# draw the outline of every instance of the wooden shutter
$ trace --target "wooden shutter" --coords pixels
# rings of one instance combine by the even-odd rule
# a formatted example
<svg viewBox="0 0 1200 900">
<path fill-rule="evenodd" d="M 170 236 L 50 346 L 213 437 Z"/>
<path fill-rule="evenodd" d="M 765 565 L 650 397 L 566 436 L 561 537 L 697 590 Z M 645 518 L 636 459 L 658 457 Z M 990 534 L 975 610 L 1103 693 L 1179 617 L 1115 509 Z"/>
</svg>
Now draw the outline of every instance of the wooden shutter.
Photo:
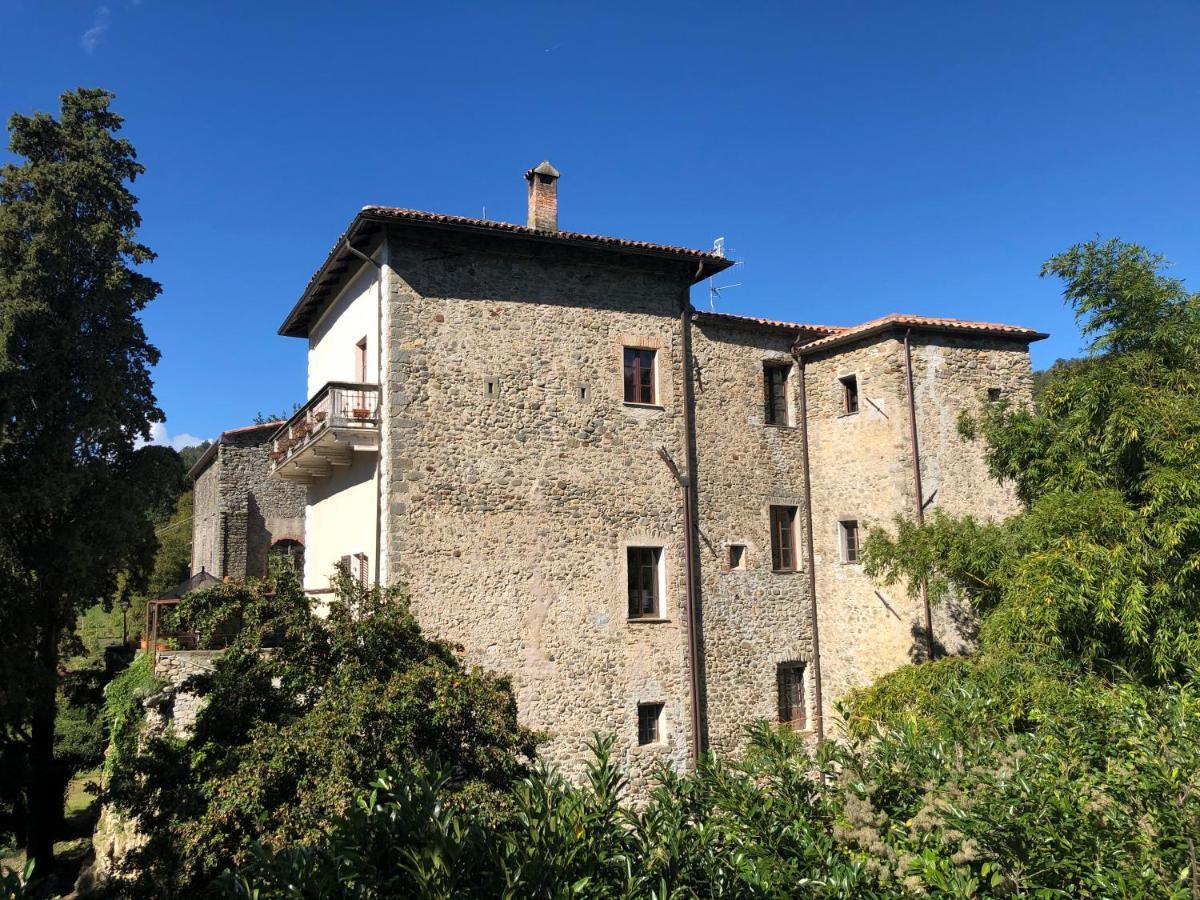
<svg viewBox="0 0 1200 900">
<path fill-rule="evenodd" d="M 772 568 L 776 571 L 795 571 L 796 565 L 794 530 L 795 507 L 770 507 L 771 526 Z"/>
<path fill-rule="evenodd" d="M 777 677 L 779 712 L 779 720 L 798 730 L 807 728 L 807 718 L 804 685 L 805 664 L 801 662 L 783 663 L 778 668 Z"/>
</svg>

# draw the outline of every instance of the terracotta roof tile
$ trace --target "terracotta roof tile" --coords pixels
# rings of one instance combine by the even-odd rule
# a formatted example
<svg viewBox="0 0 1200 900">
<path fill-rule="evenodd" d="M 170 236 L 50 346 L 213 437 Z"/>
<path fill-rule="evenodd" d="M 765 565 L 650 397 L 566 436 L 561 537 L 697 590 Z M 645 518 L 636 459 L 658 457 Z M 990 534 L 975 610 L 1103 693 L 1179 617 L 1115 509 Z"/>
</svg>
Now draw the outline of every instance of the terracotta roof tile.
<svg viewBox="0 0 1200 900">
<path fill-rule="evenodd" d="M 702 321 L 711 319 L 720 321 L 727 320 L 735 324 L 743 324 L 831 335 L 847 330 L 846 326 L 839 326 L 799 323 L 736 314 L 699 310 L 694 315 L 695 319 Z"/>
<path fill-rule="evenodd" d="M 309 280 L 299 299 L 279 329 L 281 336 L 306 336 L 309 320 L 317 314 L 325 301 L 322 283 L 342 253 L 348 235 L 353 235 L 362 221 L 403 221 L 484 233 L 503 234 L 546 241 L 614 249 L 694 261 L 707 265 L 707 270 L 700 277 L 728 268 L 734 261 L 711 252 L 662 244 L 567 231 L 543 231 L 511 223 L 385 206 L 365 206 L 333 246 L 326 259 Z"/>
<path fill-rule="evenodd" d="M 840 331 L 812 341 L 798 342 L 795 349 L 802 354 L 807 354 L 886 331 L 901 328 L 989 336 L 1009 337 L 1030 342 L 1045 339 L 1048 334 L 1019 326 L 1005 324 L 962 320 L 952 318 L 897 314 L 890 314 Z"/>
<path fill-rule="evenodd" d="M 711 252 L 663 244 L 590 234 L 564 231 L 544 231 L 512 223 L 421 211 L 394 207 L 368 206 L 362 209 L 363 215 L 472 228 L 571 242 L 589 242 L 621 248 L 643 250 L 710 261 L 726 269 L 733 261 Z"/>
</svg>

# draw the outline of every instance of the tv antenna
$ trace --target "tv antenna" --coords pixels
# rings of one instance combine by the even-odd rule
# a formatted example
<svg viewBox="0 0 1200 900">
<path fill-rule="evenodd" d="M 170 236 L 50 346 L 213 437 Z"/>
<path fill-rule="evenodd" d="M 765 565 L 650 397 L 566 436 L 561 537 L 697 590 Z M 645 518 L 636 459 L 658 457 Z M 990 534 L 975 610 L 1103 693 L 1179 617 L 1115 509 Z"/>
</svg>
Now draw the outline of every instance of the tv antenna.
<svg viewBox="0 0 1200 900">
<path fill-rule="evenodd" d="M 721 285 L 715 284 L 715 276 L 709 276 L 709 292 L 710 310 L 716 312 L 716 303 L 724 291 L 742 286 L 741 282 Z M 714 240 L 711 254 L 722 258 L 726 258 L 725 243 L 725 237 L 721 236 Z M 736 269 L 744 264 L 742 260 L 735 262 L 732 268 Z"/>
</svg>

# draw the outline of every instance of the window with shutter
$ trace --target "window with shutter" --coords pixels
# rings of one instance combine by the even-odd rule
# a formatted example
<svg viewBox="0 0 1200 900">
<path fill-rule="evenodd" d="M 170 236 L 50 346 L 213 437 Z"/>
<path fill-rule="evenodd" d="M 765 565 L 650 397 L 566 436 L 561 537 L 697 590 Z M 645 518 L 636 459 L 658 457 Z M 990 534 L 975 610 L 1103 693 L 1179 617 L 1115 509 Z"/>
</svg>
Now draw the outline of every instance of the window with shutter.
<svg viewBox="0 0 1200 900">
<path fill-rule="evenodd" d="M 849 375 L 839 379 L 842 386 L 843 400 L 843 414 L 853 414 L 859 412 L 859 396 L 857 379 L 855 375 Z"/>
<path fill-rule="evenodd" d="M 656 351 L 650 349 L 628 348 L 624 349 L 624 369 L 623 373 L 624 385 L 624 401 L 628 403 L 655 404 L 654 368 Z"/>
<path fill-rule="evenodd" d="M 658 743 L 661 739 L 661 717 L 663 709 L 663 703 L 638 704 L 638 745 L 644 745 Z"/>
<path fill-rule="evenodd" d="M 772 569 L 777 572 L 792 572 L 796 570 L 795 518 L 796 514 L 796 506 L 771 506 L 770 511 L 772 562 Z"/>
<path fill-rule="evenodd" d="M 628 600 L 628 618 L 660 618 L 659 573 L 661 562 L 661 548 L 629 547 L 627 552 Z"/>
<path fill-rule="evenodd" d="M 805 672 L 806 666 L 804 662 L 787 662 L 779 664 L 777 672 L 778 701 L 780 722 L 785 723 L 797 730 L 807 729 L 807 715 L 805 681 Z"/>
<path fill-rule="evenodd" d="M 764 421 L 766 425 L 786 426 L 790 425 L 787 391 L 787 385 L 791 367 L 789 365 L 774 363 L 764 363 L 763 372 L 764 396 Z"/>
<path fill-rule="evenodd" d="M 842 561 L 849 564 L 858 563 L 860 556 L 860 543 L 859 526 L 857 520 L 845 520 L 840 522 Z"/>
</svg>

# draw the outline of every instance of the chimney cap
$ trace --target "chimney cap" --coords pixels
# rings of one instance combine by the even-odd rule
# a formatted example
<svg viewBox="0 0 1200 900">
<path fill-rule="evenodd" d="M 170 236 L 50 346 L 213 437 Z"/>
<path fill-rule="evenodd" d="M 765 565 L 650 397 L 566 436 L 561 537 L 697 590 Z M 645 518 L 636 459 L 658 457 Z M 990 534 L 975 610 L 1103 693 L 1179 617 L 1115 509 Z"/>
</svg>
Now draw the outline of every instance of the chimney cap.
<svg viewBox="0 0 1200 900">
<path fill-rule="evenodd" d="M 541 175 L 556 178 L 560 177 L 560 172 L 552 166 L 548 160 L 544 160 L 542 163 L 526 172 L 525 177 L 531 180 L 534 175 Z"/>
</svg>

